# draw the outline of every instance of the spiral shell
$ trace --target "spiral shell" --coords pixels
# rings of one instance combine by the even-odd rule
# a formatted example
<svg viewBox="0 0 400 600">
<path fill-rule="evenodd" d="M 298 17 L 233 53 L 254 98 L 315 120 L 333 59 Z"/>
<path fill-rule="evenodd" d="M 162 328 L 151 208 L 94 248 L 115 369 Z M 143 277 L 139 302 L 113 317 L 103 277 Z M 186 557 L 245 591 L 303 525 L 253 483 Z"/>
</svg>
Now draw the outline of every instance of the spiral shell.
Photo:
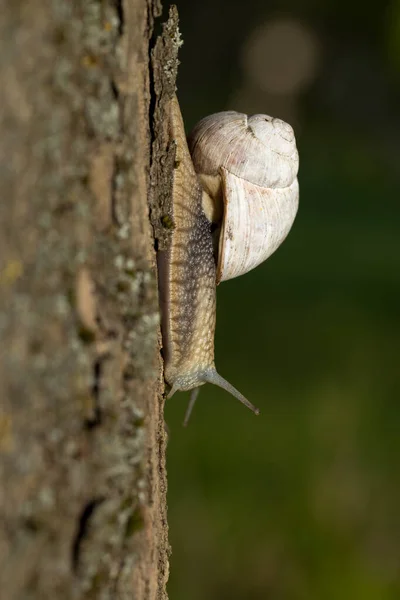
<svg viewBox="0 0 400 600">
<path fill-rule="evenodd" d="M 268 258 L 278 247 L 288 234 L 297 212 L 299 195 L 297 176 L 299 162 L 293 129 L 289 124 L 266 115 L 255 115 L 249 118 L 245 114 L 229 111 L 209 116 L 199 122 L 189 137 L 189 148 L 195 169 L 201 181 L 205 182 L 216 203 L 221 193 L 224 206 L 218 252 L 217 283 L 246 273 Z"/>
</svg>

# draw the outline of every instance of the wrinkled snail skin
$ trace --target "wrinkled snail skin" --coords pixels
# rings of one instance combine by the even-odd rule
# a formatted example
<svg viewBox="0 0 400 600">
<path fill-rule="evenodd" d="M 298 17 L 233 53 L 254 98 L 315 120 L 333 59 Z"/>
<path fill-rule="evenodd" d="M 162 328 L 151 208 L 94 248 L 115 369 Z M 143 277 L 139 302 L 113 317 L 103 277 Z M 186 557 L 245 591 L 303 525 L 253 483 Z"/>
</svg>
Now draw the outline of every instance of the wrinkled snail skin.
<svg viewBox="0 0 400 600">
<path fill-rule="evenodd" d="M 202 209 L 202 191 L 192 164 L 187 146 L 182 119 L 176 97 L 171 101 L 170 122 L 170 138 L 176 145 L 175 168 L 173 178 L 173 199 L 172 214 L 174 225 L 169 248 L 159 255 L 160 279 L 162 283 L 162 319 L 166 381 L 171 385 L 173 390 L 189 390 L 205 382 L 202 378 L 202 372 L 214 369 L 214 342 L 216 297 L 215 282 L 216 272 L 211 237 L 211 223 L 206 217 Z"/>
<path fill-rule="evenodd" d="M 172 216 L 174 225 L 168 249 L 158 253 L 159 285 L 165 372 L 165 379 L 171 387 L 169 398 L 177 391 L 194 390 L 207 382 L 213 383 L 229 391 L 253 411 L 258 412 L 253 405 L 217 373 L 214 364 L 214 339 L 216 320 L 216 270 L 211 229 L 212 224 L 203 211 L 203 200 L 206 195 L 200 184 L 192 163 L 185 136 L 184 125 L 177 100 L 175 96 L 171 101 L 170 120 L 170 139 L 176 144 L 176 153 L 172 192 Z M 195 395 L 193 395 L 186 421 L 193 406 Z"/>
</svg>

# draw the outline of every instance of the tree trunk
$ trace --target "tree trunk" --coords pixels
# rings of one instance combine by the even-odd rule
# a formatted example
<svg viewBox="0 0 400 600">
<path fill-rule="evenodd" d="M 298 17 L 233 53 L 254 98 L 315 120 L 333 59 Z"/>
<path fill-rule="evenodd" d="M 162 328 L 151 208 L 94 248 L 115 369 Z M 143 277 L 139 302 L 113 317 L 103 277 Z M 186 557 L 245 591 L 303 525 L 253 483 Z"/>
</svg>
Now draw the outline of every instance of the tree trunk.
<svg viewBox="0 0 400 600">
<path fill-rule="evenodd" d="M 159 322 L 154 245 L 147 200 L 150 191 L 153 221 L 157 236 L 162 238 L 161 218 L 163 197 L 168 193 L 168 152 L 165 131 L 165 105 L 174 90 L 179 41 L 176 26 L 176 12 L 172 12 L 166 35 L 156 43 L 152 69 L 150 56 L 153 21 L 161 13 L 157 0 L 35 0 L 3 4 L 0 16 L 1 37 L 0 80 L 2 92 L 0 132 L 1 191 L 0 226 L 0 596 L 6 599 L 164 599 L 168 568 L 166 511 L 165 437 L 163 415 L 163 382 L 159 349 Z"/>
</svg>

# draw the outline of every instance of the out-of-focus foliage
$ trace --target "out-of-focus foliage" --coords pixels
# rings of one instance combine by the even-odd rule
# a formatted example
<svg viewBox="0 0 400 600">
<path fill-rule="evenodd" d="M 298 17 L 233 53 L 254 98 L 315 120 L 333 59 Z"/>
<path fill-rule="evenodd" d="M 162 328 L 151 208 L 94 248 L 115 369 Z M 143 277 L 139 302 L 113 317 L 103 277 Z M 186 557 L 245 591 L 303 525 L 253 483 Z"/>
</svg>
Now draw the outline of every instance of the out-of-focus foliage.
<svg viewBox="0 0 400 600">
<path fill-rule="evenodd" d="M 300 210 L 292 232 L 279 250 L 263 266 L 218 288 L 216 363 L 220 372 L 252 400 L 262 411 L 258 418 L 221 390 L 203 386 L 188 429 L 180 427 L 188 398 L 182 393 L 167 402 L 166 417 L 169 427 L 169 516 L 172 550 L 169 592 L 171 600 L 392 600 L 400 598 L 400 187 L 400 2 L 286 0 L 281 2 L 205 0 L 201 2 L 178 0 L 183 38 L 178 92 L 187 127 L 206 114 L 230 108 L 247 112 L 266 112 L 290 121 L 295 127 L 300 155 Z M 279 47 L 286 35 L 288 46 Z"/>
</svg>

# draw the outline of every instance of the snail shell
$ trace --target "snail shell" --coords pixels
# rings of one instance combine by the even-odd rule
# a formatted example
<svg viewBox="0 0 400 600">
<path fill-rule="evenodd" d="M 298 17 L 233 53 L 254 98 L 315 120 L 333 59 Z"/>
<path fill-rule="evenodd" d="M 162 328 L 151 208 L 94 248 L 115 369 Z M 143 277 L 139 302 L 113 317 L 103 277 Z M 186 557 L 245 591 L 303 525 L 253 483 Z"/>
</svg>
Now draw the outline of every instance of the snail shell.
<svg viewBox="0 0 400 600">
<path fill-rule="evenodd" d="M 194 167 L 203 186 L 214 203 L 213 213 L 206 205 L 205 209 L 214 221 L 221 221 L 218 248 L 217 283 L 246 273 L 268 258 L 279 246 L 288 234 L 297 213 L 299 196 L 297 176 L 299 162 L 293 129 L 290 125 L 279 119 L 264 115 L 255 115 L 249 118 L 245 114 L 229 111 L 208 116 L 197 124 L 190 136 L 188 141 Z"/>
</svg>

